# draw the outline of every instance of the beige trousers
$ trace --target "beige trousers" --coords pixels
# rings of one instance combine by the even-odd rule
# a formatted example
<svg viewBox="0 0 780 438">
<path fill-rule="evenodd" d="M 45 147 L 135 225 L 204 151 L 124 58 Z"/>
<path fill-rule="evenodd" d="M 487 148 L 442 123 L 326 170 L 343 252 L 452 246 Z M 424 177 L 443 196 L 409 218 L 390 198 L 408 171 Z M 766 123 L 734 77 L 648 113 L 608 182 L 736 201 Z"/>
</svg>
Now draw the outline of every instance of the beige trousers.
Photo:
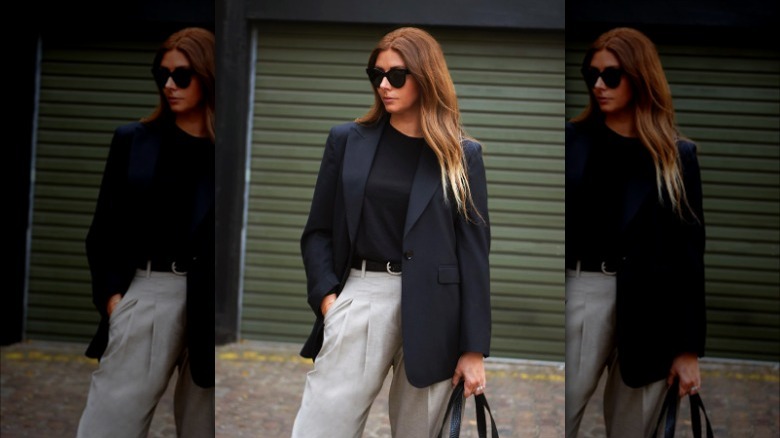
<svg viewBox="0 0 780 438">
<path fill-rule="evenodd" d="M 107 348 L 100 361 L 98 369 L 93 373 L 87 403 L 80 421 L 77 436 L 81 438 L 134 438 L 147 436 L 155 408 L 166 389 L 175 368 L 179 369 L 174 398 L 174 414 L 178 437 L 214 437 L 214 388 L 201 388 L 194 383 L 191 376 L 185 341 L 186 311 L 186 277 L 168 273 L 139 270 L 125 295 L 115 308 L 110 318 L 109 340 Z"/>
<path fill-rule="evenodd" d="M 295 420 L 292 438 L 359 438 L 363 433 L 370 408 L 379 391 L 390 368 L 393 372 L 389 398 L 389 411 L 392 436 L 400 438 L 436 437 L 441 427 L 452 387 L 449 379 L 424 388 L 416 388 L 409 383 L 405 372 L 401 333 L 401 277 L 379 272 L 363 272 L 353 269 L 341 294 L 325 315 L 324 342 L 312 371 L 308 373 L 301 405 Z"/>
<path fill-rule="evenodd" d="M 615 341 L 616 278 L 599 272 L 585 272 L 566 269 L 566 308 L 565 425 L 567 438 L 577 437 L 586 405 L 595 391 L 601 377 L 606 370 L 607 380 L 604 392 L 604 404 L 603 408 L 607 437 L 650 437 L 655 427 L 667 386 L 664 379 L 639 388 L 632 388 L 624 384 L 621 375 Z"/>
</svg>

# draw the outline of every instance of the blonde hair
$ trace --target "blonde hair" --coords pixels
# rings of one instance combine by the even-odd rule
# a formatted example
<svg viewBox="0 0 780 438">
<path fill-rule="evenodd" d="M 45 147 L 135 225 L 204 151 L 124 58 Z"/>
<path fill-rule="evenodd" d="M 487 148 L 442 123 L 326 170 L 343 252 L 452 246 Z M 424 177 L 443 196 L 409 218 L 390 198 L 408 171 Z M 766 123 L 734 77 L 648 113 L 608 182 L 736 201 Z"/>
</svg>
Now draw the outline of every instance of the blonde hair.
<svg viewBox="0 0 780 438">
<path fill-rule="evenodd" d="M 206 129 L 212 142 L 215 142 L 215 36 L 210 30 L 194 27 L 183 29 L 173 34 L 159 47 L 153 62 L 153 67 L 158 69 L 165 54 L 172 50 L 177 50 L 183 53 L 189 61 L 201 87 L 206 120 Z M 150 123 L 163 120 L 170 120 L 174 117 L 167 100 L 162 89 L 158 89 L 159 101 L 157 106 L 151 115 L 141 121 L 145 123 Z"/>
<path fill-rule="evenodd" d="M 445 194 L 449 192 L 455 201 L 458 212 L 468 219 L 470 209 L 480 216 L 479 212 L 474 208 L 468 178 L 467 169 L 462 142 L 469 138 L 462 127 L 455 89 L 440 45 L 430 34 L 418 28 L 404 27 L 390 32 L 380 40 L 369 56 L 368 67 L 374 67 L 380 53 L 387 50 L 394 50 L 401 56 L 411 74 L 417 82 L 420 92 L 421 123 L 423 135 L 427 144 L 436 155 L 441 171 L 441 179 Z M 365 125 L 374 124 L 387 115 L 383 102 L 376 88 L 374 88 L 374 103 L 369 112 L 355 122 Z"/>
<path fill-rule="evenodd" d="M 675 121 L 675 116 L 670 89 L 655 46 L 644 34 L 634 29 L 625 27 L 613 29 L 601 35 L 591 46 L 587 52 L 583 61 L 583 67 L 589 67 L 594 54 L 602 50 L 607 50 L 616 57 L 633 91 L 634 120 L 639 139 L 651 155 L 654 163 L 658 196 L 660 202 L 664 203 L 664 193 L 668 194 L 673 211 L 683 217 L 683 206 L 693 213 L 687 201 L 683 180 L 677 141 L 682 139 Z M 592 88 L 589 88 L 590 99 L 586 109 L 571 121 L 591 121 L 603 116 L 595 99 Z"/>
</svg>

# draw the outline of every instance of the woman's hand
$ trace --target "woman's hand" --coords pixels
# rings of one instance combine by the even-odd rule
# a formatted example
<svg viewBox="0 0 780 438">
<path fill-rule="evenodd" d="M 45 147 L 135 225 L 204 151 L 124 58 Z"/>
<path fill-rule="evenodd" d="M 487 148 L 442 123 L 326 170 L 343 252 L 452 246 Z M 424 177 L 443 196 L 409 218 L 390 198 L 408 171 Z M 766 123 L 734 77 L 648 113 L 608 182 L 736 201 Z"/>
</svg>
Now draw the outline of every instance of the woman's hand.
<svg viewBox="0 0 780 438">
<path fill-rule="evenodd" d="M 329 309 L 336 300 L 337 296 L 334 292 L 330 294 L 326 295 L 323 299 L 321 303 L 321 312 L 323 316 L 324 317 L 326 313 L 327 313 Z"/>
<path fill-rule="evenodd" d="M 108 299 L 107 304 L 107 309 L 106 307 L 107 315 L 110 317 L 113 312 L 115 308 L 121 300 L 123 295 L 119 294 L 114 294 Z"/>
<path fill-rule="evenodd" d="M 474 352 L 467 352 L 462 354 L 458 361 L 455 372 L 452 379 L 452 385 L 455 386 L 463 379 L 465 383 L 464 386 L 464 395 L 466 398 L 474 394 L 480 394 L 484 392 L 486 387 L 486 380 L 484 368 L 484 358 L 482 353 Z"/>
<path fill-rule="evenodd" d="M 667 384 L 671 386 L 675 378 L 679 378 L 679 397 L 684 397 L 685 395 L 697 393 L 701 388 L 701 379 L 700 375 L 697 355 L 692 353 L 684 353 L 677 356 L 674 360 L 667 379 Z"/>
</svg>

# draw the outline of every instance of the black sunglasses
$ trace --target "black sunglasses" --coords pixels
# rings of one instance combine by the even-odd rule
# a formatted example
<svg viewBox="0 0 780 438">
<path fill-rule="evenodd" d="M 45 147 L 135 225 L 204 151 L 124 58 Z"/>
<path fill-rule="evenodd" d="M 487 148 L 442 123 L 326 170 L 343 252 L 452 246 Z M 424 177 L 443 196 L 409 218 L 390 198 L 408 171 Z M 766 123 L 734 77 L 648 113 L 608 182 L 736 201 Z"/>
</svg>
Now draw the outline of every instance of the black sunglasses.
<svg viewBox="0 0 780 438">
<path fill-rule="evenodd" d="M 385 76 L 392 87 L 396 88 L 400 88 L 404 86 L 406 81 L 406 76 L 411 73 L 408 69 L 396 68 L 392 68 L 386 72 L 385 72 L 375 67 L 373 68 L 367 68 L 366 71 L 370 81 L 376 89 L 380 86 Z"/>
<path fill-rule="evenodd" d="M 600 71 L 594 67 L 583 67 L 581 71 L 583 77 L 588 87 L 593 88 L 600 77 L 603 81 L 605 86 L 612 89 L 617 88 L 620 84 L 624 72 L 622 69 L 614 67 L 608 67 L 601 71 Z"/>
<path fill-rule="evenodd" d="M 191 83 L 194 73 L 194 72 L 191 68 L 181 67 L 176 68 L 172 71 L 169 70 L 163 67 L 152 68 L 152 73 L 157 86 L 161 89 L 163 89 L 169 78 L 172 78 L 177 87 L 183 89 L 188 88 Z"/>
</svg>

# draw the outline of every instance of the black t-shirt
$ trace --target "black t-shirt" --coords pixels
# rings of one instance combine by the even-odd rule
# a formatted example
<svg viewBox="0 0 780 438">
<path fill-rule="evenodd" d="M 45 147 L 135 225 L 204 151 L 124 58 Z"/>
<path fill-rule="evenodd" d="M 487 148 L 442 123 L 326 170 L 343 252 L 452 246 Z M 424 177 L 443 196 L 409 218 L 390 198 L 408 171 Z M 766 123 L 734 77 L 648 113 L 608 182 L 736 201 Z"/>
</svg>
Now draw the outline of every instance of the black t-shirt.
<svg viewBox="0 0 780 438">
<path fill-rule="evenodd" d="M 361 220 L 356 241 L 356 256 L 360 259 L 366 259 L 378 261 L 400 261 L 403 250 L 402 245 L 405 222 L 411 188 L 422 148 L 427 147 L 424 139 L 409 137 L 401 133 L 388 123 L 379 142 L 370 173 L 366 185 Z"/>
<path fill-rule="evenodd" d="M 187 239 L 191 225 L 197 182 L 203 176 L 214 172 L 214 146 L 210 139 L 195 137 L 178 128 L 174 123 L 164 130 L 151 187 L 147 220 L 141 235 L 146 237 L 140 256 L 139 267 L 144 265 L 150 259 L 157 264 L 165 265 L 175 260 L 182 262 L 188 259 L 190 248 Z"/>
<path fill-rule="evenodd" d="M 614 262 L 619 255 L 620 249 L 620 229 L 624 204 L 624 192 L 627 181 L 632 177 L 653 178 L 652 158 L 639 139 L 621 136 L 602 124 L 589 130 L 593 137 L 583 175 L 579 199 L 567 199 L 567 259 L 571 261 L 581 260 Z"/>
</svg>

